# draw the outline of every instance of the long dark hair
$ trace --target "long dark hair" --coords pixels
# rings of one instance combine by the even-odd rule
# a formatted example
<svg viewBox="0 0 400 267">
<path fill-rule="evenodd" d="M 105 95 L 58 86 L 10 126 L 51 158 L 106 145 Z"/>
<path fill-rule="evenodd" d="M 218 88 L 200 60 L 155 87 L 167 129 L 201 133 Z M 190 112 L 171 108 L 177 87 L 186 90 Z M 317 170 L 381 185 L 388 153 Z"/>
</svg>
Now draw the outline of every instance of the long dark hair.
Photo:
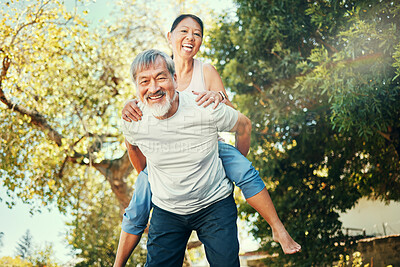
<svg viewBox="0 0 400 267">
<path fill-rule="evenodd" d="M 171 27 L 170 33 L 171 32 L 172 32 L 183 19 L 188 18 L 188 17 L 193 19 L 194 20 L 199 24 L 201 28 L 201 33 L 203 37 L 203 33 L 204 29 L 203 23 L 201 19 L 195 15 L 191 14 L 181 14 L 175 19 Z"/>
</svg>

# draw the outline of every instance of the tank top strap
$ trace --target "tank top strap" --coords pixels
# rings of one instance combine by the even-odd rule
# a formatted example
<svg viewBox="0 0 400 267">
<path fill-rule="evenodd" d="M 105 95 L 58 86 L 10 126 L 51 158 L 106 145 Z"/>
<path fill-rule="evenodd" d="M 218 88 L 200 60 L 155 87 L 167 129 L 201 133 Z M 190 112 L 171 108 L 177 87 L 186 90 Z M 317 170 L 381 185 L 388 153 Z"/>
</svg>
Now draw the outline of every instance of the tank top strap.
<svg viewBox="0 0 400 267">
<path fill-rule="evenodd" d="M 194 59 L 194 63 L 192 77 L 191 81 L 189 85 L 184 91 L 194 91 L 199 92 L 206 91 L 205 83 L 204 79 L 203 68 L 203 64 L 200 60 Z"/>
</svg>

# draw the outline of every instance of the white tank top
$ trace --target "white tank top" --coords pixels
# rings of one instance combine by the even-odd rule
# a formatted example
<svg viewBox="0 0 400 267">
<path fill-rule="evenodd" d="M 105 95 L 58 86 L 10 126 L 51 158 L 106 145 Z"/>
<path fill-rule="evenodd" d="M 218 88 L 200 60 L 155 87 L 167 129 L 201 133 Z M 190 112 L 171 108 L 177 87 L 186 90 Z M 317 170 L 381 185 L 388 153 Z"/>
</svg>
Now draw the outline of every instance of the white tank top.
<svg viewBox="0 0 400 267">
<path fill-rule="evenodd" d="M 191 81 L 188 87 L 184 90 L 182 91 L 188 91 L 186 92 L 194 91 L 199 92 L 206 91 L 206 89 L 203 72 L 203 64 L 200 60 L 194 59 L 192 77 Z"/>
<path fill-rule="evenodd" d="M 183 91 L 189 92 L 193 91 L 198 92 L 208 91 L 206 89 L 203 72 L 203 64 L 200 60 L 194 59 L 192 77 L 191 81 L 188 87 L 184 90 Z M 224 138 L 218 136 L 218 140 L 221 141 L 225 142 Z"/>
</svg>

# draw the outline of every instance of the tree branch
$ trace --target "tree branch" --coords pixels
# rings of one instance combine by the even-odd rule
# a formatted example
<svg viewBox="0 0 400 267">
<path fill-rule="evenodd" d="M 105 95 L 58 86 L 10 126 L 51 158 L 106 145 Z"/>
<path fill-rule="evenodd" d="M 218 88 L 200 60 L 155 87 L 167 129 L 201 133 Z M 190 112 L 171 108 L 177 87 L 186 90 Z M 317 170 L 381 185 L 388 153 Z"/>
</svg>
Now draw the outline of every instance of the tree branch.
<svg viewBox="0 0 400 267">
<path fill-rule="evenodd" d="M 31 21 L 27 23 L 24 24 L 17 29 L 15 34 L 11 40 L 10 45 L 11 46 L 14 42 L 18 35 L 24 28 L 34 24 L 38 22 L 38 20 L 39 16 L 43 13 L 44 7 L 49 4 L 50 1 L 46 1 L 39 7 L 35 15 L 35 18 Z"/>
<path fill-rule="evenodd" d="M 0 79 L 0 101 L 4 103 L 9 109 L 14 110 L 22 114 L 22 115 L 26 115 L 30 117 L 32 123 L 42 129 L 47 134 L 50 139 L 55 142 L 58 146 L 62 146 L 62 135 L 60 134 L 54 129 L 50 126 L 44 116 L 36 111 L 32 111 L 28 110 L 17 104 L 11 102 L 5 95 L 3 88 L 3 82 L 6 78 L 6 76 L 11 64 L 11 60 L 8 56 L 4 56 L 2 64 L 2 69 Z"/>
<path fill-rule="evenodd" d="M 260 87 L 261 86 L 259 86 L 253 82 L 253 86 L 256 90 L 257 88 L 257 90 L 260 94 L 262 91 Z"/>
<path fill-rule="evenodd" d="M 378 133 L 387 140 L 389 141 L 393 141 L 391 139 L 391 137 L 390 133 L 385 133 L 378 130 L 377 131 Z"/>
<path fill-rule="evenodd" d="M 3 59 L 2 66 L 2 70 L 0 76 L 0 100 L 4 103 L 6 103 L 7 102 L 3 91 L 2 88 L 2 84 L 3 80 L 5 80 L 8 70 L 10 66 L 11 62 L 10 58 L 7 56 L 6 55 Z M 4 52 L 3 49 L 2 51 Z"/>
<path fill-rule="evenodd" d="M 339 51 L 334 47 L 326 42 L 319 36 L 317 35 L 318 34 L 321 35 L 321 34 L 317 29 L 317 34 L 313 34 L 313 36 L 318 43 L 320 43 L 329 49 L 331 52 L 336 53 Z"/>
<path fill-rule="evenodd" d="M 67 162 L 69 158 L 68 156 L 66 157 L 65 158 L 62 164 L 58 173 L 58 177 L 61 181 L 63 176 L 63 171 Z"/>
<path fill-rule="evenodd" d="M 46 119 L 43 115 L 36 111 L 31 111 L 22 107 L 22 106 L 13 103 L 6 98 L 2 89 L 0 89 L 0 100 L 5 104 L 6 104 L 9 109 L 14 110 L 20 113 L 20 114 L 29 116 L 31 118 L 31 122 L 38 127 L 44 132 L 46 133 L 50 140 L 54 141 L 59 147 L 63 144 L 62 143 L 63 136 L 56 131 L 55 129 L 50 126 Z"/>
</svg>

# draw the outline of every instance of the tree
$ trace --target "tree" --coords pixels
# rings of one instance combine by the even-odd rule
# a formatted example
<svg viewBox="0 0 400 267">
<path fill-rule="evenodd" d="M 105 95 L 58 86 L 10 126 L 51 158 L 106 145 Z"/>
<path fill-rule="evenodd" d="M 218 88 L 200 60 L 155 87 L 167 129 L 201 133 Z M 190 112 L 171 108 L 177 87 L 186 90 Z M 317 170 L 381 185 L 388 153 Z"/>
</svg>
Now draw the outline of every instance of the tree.
<svg viewBox="0 0 400 267">
<path fill-rule="evenodd" d="M 57 267 L 61 265 L 57 264 L 54 258 L 54 252 L 53 245 L 50 243 L 46 243 L 42 249 L 40 246 L 35 248 L 34 253 L 32 253 L 32 255 L 29 259 L 33 266 L 40 267 Z"/>
<path fill-rule="evenodd" d="M 30 256 L 32 256 L 33 248 L 33 238 L 31 234 L 30 233 L 29 228 L 22 237 L 17 245 L 16 250 L 16 256 L 18 256 L 25 260 L 29 260 Z"/>
<path fill-rule="evenodd" d="M 399 5 L 391 1 L 307 1 L 288 0 L 284 1 L 237 1 L 237 18 L 223 16 L 211 33 L 206 54 L 211 57 L 223 77 L 225 85 L 235 93 L 234 100 L 240 110 L 249 116 L 253 123 L 252 149 L 250 157 L 268 186 L 278 212 L 284 223 L 297 241 L 303 245 L 303 253 L 289 257 L 281 256 L 271 262 L 279 267 L 286 263 L 308 266 L 328 264 L 345 248 L 336 245 L 345 240 L 337 212 L 349 209 L 362 196 L 396 200 L 400 199 L 398 133 L 400 124 L 399 49 Z M 256 220 L 254 234 L 261 239 L 265 249 L 271 252 L 278 251 L 271 240 L 267 226 L 247 205 L 242 205 L 241 214 L 245 217 L 252 217 Z"/>
<path fill-rule="evenodd" d="M 96 176 L 89 174 L 87 181 L 88 189 L 81 188 L 79 193 L 77 192 L 71 214 L 73 217 L 73 221 L 67 223 L 68 227 L 67 236 L 68 241 L 77 257 L 82 260 L 75 266 L 112 266 L 115 258 L 114 255 L 118 246 L 119 237 L 121 230 L 121 223 L 119 213 L 118 203 L 112 194 L 110 186 L 106 183 L 100 184 L 96 182 Z M 135 266 L 144 265 L 146 258 L 146 254 L 142 246 L 144 239 L 134 252 L 126 266 Z"/>
<path fill-rule="evenodd" d="M 123 138 L 118 129 L 119 113 L 123 103 L 135 94 L 129 75 L 129 64 L 137 53 L 150 47 L 166 50 L 165 27 L 164 19 L 175 17 L 165 12 L 163 17 L 155 16 L 162 6 L 167 9 L 181 10 L 184 1 L 156 4 L 150 1 L 121 1 L 117 19 L 98 28 L 90 25 L 77 10 L 67 11 L 62 2 L 57 0 L 44 0 L 22 1 L 15 0 L 0 2 L 0 99 L 2 103 L 0 107 L 0 164 L 1 186 L 5 187 L 7 194 L 0 198 L 11 208 L 15 204 L 14 199 L 18 198 L 31 205 L 33 213 L 52 203 L 56 203 L 60 211 L 66 212 L 73 208 L 75 216 L 72 225 L 83 225 L 89 230 L 91 224 L 98 226 L 99 221 L 94 219 L 98 211 L 89 207 L 105 200 L 104 204 L 118 205 L 120 217 L 131 197 L 135 174 L 124 149 Z M 94 239 L 93 232 L 75 230 L 77 235 L 70 239 L 74 248 L 85 253 L 87 243 L 79 241 Z M 89 188 L 102 188 L 117 199 L 117 203 L 104 194 L 90 200 L 83 197 L 95 194 Z M 115 218 L 114 213 L 109 220 L 115 223 L 101 229 L 113 233 L 113 240 L 117 240 Z M 115 206 L 103 206 L 100 212 L 116 212 Z M 110 253 L 110 248 L 102 247 L 104 254 L 96 253 L 103 258 Z M 104 247 L 111 238 L 108 232 L 104 234 Z M 110 187 L 98 187 L 106 181 Z M 86 0 L 79 0 L 76 4 L 84 4 Z"/>
<path fill-rule="evenodd" d="M 119 43 L 117 39 L 111 37 L 105 42 L 98 33 L 90 32 L 81 18 L 66 11 L 62 4 L 56 1 L 37 1 L 31 4 L 15 2 L 24 8 L 10 7 L 3 12 L 1 58 L 2 64 L 0 90 L 0 98 L 3 103 L 1 115 L 3 130 L 1 136 L 2 143 L 7 145 L 1 147 L 1 164 L 3 183 L 8 189 L 7 193 L 10 198 L 18 197 L 27 203 L 40 203 L 44 206 L 56 200 L 61 210 L 68 206 L 73 197 L 73 191 L 81 178 L 86 167 L 93 167 L 107 178 L 122 206 L 127 206 L 131 190 L 124 180 L 132 170 L 128 158 L 119 149 L 121 139 L 116 128 L 117 107 L 131 92 L 126 69 L 121 66 L 128 66 L 130 48 L 127 43 Z M 6 201 L 12 207 L 13 201 Z M 119 53 L 115 53 L 118 44 Z"/>
<path fill-rule="evenodd" d="M 60 1 L 9 1 L 1 4 L 0 12 L 2 19 L 0 26 L 0 60 L 1 64 L 0 81 L 1 118 L 0 149 L 0 171 L 2 178 L 2 184 L 7 190 L 7 197 L 2 197 L 10 208 L 14 205 L 13 199 L 18 197 L 31 206 L 34 212 L 55 201 L 61 212 L 76 208 L 76 220 L 86 226 L 84 231 L 75 230 L 79 235 L 74 239 L 93 240 L 104 240 L 102 247 L 104 254 L 97 253 L 98 260 L 112 260 L 110 248 L 115 250 L 119 235 L 117 217 L 128 204 L 132 193 L 131 186 L 134 180 L 134 173 L 130 176 L 133 169 L 123 148 L 123 139 L 118 130 L 119 110 L 125 100 L 130 98 L 135 94 L 128 75 L 129 64 L 136 53 L 151 45 L 147 39 L 138 44 L 132 36 L 142 36 L 134 31 L 128 42 L 118 24 L 106 25 L 103 29 L 97 30 L 89 29 L 86 21 L 73 12 L 68 12 Z M 87 206 L 102 200 L 94 199 L 77 206 L 77 202 L 85 195 L 95 194 L 90 188 L 98 188 L 105 180 L 110 186 L 103 192 L 95 192 L 107 200 L 104 204 L 110 205 L 99 212 L 109 211 L 114 213 L 106 216 L 114 223 L 102 228 L 105 232 L 96 232 L 96 237 L 91 230 L 98 226 L 98 221 L 90 221 L 97 213 L 90 216 L 80 216 L 84 208 L 88 209 L 85 213 L 89 214 L 95 209 Z M 81 249 L 83 253 L 92 252 L 84 242 L 71 242 L 77 250 Z M 144 25 L 143 20 L 135 20 Z M 109 197 L 118 199 L 111 201 Z"/>
<path fill-rule="evenodd" d="M 61 266 L 55 262 L 54 256 L 53 245 L 51 244 L 45 244 L 44 248 L 34 245 L 32 237 L 29 230 L 28 230 L 17 245 L 17 256 L 14 258 L 8 257 L 4 257 L 0 259 L 0 266 L 29 266 L 46 267 L 44 266 L 53 267 Z"/>
<path fill-rule="evenodd" d="M 26 260 L 22 259 L 18 256 L 14 258 L 13 258 L 9 256 L 5 256 L 1 258 L 0 259 L 0 265 L 3 266 L 18 266 L 31 267 L 33 266 L 32 263 Z"/>
<path fill-rule="evenodd" d="M 125 101 L 135 96 L 129 73 L 129 66 L 136 53 L 151 47 L 167 50 L 168 45 L 165 37 L 164 18 L 172 15 L 166 12 L 163 18 L 152 16 L 160 6 L 144 1 L 121 1 L 117 19 L 108 24 L 103 23 L 101 28 L 89 29 L 88 24 L 76 11 L 69 12 L 59 0 L 36 0 L 31 2 L 21 1 L 10 1 L 1 4 L 1 18 L 0 53 L 1 69 L 0 76 L 1 124 L 0 143 L 5 144 L 0 147 L 0 171 L 3 178 L 2 183 L 7 190 L 6 202 L 11 208 L 14 204 L 13 200 L 16 196 L 29 204 L 39 206 L 57 202 L 61 212 L 74 201 L 74 190 L 84 185 L 85 173 L 88 168 L 94 168 L 99 176 L 108 181 L 121 208 L 125 208 L 129 202 L 132 191 L 126 180 L 133 170 L 123 146 L 123 139 L 118 129 L 119 111 Z M 184 0 L 177 3 L 162 3 L 178 10 L 183 6 Z"/>
</svg>

